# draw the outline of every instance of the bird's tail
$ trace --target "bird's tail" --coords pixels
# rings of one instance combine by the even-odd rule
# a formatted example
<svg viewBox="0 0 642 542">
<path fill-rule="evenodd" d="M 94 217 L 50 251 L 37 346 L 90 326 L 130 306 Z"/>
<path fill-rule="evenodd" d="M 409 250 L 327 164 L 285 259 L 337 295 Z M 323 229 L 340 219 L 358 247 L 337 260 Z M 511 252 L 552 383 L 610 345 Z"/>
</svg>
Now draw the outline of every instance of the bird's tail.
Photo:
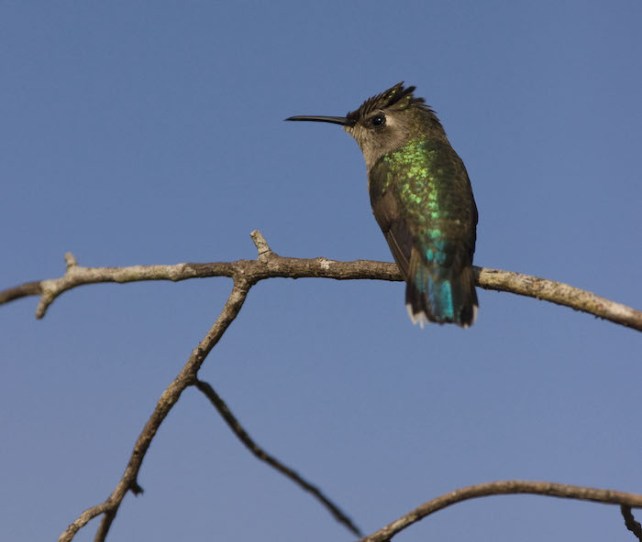
<svg viewBox="0 0 642 542">
<path fill-rule="evenodd" d="M 475 286 L 475 279 L 472 264 L 460 265 L 453 265 L 446 267 L 427 262 L 415 253 L 411 258 L 406 291 L 406 304 L 411 320 L 423 326 L 426 322 L 445 323 L 454 323 L 463 327 L 468 327 L 473 324 L 477 313 L 478 302 Z"/>
</svg>

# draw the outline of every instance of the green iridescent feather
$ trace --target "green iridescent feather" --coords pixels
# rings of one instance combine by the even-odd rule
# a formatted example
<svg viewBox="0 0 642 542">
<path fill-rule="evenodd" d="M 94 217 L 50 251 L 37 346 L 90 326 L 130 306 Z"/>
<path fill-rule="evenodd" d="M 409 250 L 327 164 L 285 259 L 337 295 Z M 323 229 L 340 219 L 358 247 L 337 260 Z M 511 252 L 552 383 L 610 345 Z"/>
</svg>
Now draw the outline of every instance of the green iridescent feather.
<svg viewBox="0 0 642 542">
<path fill-rule="evenodd" d="M 468 326 L 472 321 L 477 300 L 471 266 L 475 245 L 475 229 L 477 214 L 466 169 L 460 158 L 446 141 L 420 138 L 409 142 L 400 149 L 382 156 L 370 170 L 370 197 L 375 216 L 386 237 L 395 258 L 409 284 L 406 301 L 416 313 L 425 311 L 429 319 L 439 322 L 453 322 Z"/>
</svg>

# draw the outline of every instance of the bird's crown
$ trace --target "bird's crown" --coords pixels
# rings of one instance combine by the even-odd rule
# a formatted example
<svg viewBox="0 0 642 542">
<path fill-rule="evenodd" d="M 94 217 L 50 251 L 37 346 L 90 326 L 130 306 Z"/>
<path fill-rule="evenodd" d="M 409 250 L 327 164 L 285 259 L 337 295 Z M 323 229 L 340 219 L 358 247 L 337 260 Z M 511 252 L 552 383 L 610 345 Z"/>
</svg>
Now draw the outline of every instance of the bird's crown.
<svg viewBox="0 0 642 542">
<path fill-rule="evenodd" d="M 404 87 L 404 82 L 402 81 L 381 93 L 369 98 L 355 111 L 348 113 L 346 118 L 354 124 L 367 117 L 372 113 L 376 111 L 399 111 L 407 109 L 413 106 L 430 111 L 423 98 L 414 96 L 415 86 Z"/>
</svg>

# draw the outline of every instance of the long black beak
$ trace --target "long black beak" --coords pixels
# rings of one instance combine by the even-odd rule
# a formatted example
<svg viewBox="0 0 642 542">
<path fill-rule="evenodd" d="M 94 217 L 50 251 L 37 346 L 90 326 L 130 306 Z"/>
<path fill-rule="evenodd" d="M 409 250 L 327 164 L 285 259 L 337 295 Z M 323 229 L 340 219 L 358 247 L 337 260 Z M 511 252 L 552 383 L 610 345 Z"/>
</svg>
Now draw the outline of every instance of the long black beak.
<svg viewBox="0 0 642 542">
<path fill-rule="evenodd" d="M 289 121 L 302 121 L 323 122 L 337 124 L 344 126 L 354 126 L 355 122 L 346 117 L 334 116 L 318 116 L 293 116 L 284 120 Z"/>
</svg>

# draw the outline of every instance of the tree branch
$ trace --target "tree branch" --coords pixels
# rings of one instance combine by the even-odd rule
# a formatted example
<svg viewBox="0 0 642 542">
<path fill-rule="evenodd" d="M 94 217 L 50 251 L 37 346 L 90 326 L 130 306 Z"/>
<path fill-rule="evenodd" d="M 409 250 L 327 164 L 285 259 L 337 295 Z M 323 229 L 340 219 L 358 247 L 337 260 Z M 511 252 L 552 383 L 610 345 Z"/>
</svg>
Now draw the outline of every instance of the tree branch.
<svg viewBox="0 0 642 542">
<path fill-rule="evenodd" d="M 520 494 L 528 494 L 596 502 L 606 504 L 616 504 L 626 507 L 642 508 L 642 495 L 610 490 L 593 488 L 548 482 L 511 480 L 485 483 L 458 489 L 431 500 L 423 504 L 372 534 L 363 538 L 361 542 L 388 542 L 397 534 L 411 525 L 438 511 L 458 503 L 475 498 L 497 495 Z"/>
<path fill-rule="evenodd" d="M 197 278 L 220 277 L 242 277 L 252 284 L 268 278 L 326 278 L 340 280 L 351 280 L 366 279 L 392 281 L 402 281 L 397 264 L 362 260 L 342 262 L 322 258 L 304 259 L 282 257 L 272 251 L 259 231 L 255 231 L 251 234 L 259 253 L 257 260 L 239 260 L 232 262 L 194 263 L 184 263 L 172 265 L 141 265 L 126 267 L 80 267 L 70 253 L 66 253 L 67 271 L 62 277 L 23 284 L 0 292 L 0 305 L 28 296 L 39 295 L 40 299 L 36 312 L 36 318 L 42 318 L 53 301 L 64 292 L 82 285 L 112 282 L 119 283 L 162 280 L 179 281 Z M 559 282 L 514 272 L 478 267 L 476 271 L 476 281 L 478 286 L 484 289 L 508 292 L 569 307 L 635 330 L 642 331 L 642 312 L 587 291 Z"/>
<path fill-rule="evenodd" d="M 336 520 L 357 536 L 361 537 L 363 534 L 346 513 L 345 513 L 327 497 L 323 493 L 320 489 L 303 478 L 295 471 L 281 462 L 257 445 L 230 410 L 226 403 L 218 394 L 209 383 L 198 379 L 195 385 L 210 401 L 230 428 L 249 451 L 260 460 L 266 463 L 291 480 L 305 491 L 313 495 L 333 516 Z"/>
<path fill-rule="evenodd" d="M 243 266 L 239 266 L 224 275 L 234 278 L 234 286 L 221 312 L 212 327 L 191 354 L 179 374 L 163 393 L 137 440 L 124 473 L 110 496 L 105 501 L 86 510 L 60 535 L 59 542 L 68 542 L 92 519 L 102 514 L 103 518 L 95 536 L 95 542 L 104 542 L 121 504 L 128 490 L 137 495 L 144 492 L 137 479 L 143 460 L 153 439 L 165 418 L 187 387 L 194 385 L 209 398 L 233 431 L 252 452 L 256 456 L 266 462 L 317 498 L 333 515 L 337 520 L 358 536 L 362 536 L 361 532 L 348 517 L 316 487 L 305 480 L 295 471 L 284 465 L 261 449 L 249 436 L 224 402 L 211 386 L 197 378 L 198 372 L 206 358 L 239 313 L 252 286 L 256 280 L 244 272 Z M 58 290 L 56 285 L 48 291 L 53 293 L 44 309 L 61 293 L 80 284 L 63 283 L 68 274 L 84 273 L 70 253 L 65 256 L 67 264 L 67 272 Z M 270 248 L 259 231 L 251 233 L 258 252 L 258 261 L 266 261 L 277 256 Z M 164 271 L 164 266 L 146 266 L 146 269 L 126 268 L 136 275 L 150 276 Z M 103 270 L 85 269 L 88 273 L 104 278 Z M 126 272 L 123 276 L 116 274 L 116 278 L 130 278 Z M 231 264 L 222 264 L 222 269 Z"/>
<path fill-rule="evenodd" d="M 633 533 L 640 542 L 642 542 L 642 525 L 636 521 L 632 513 L 631 506 L 621 505 L 621 513 L 625 521 L 625 525 L 629 531 Z"/>
<path fill-rule="evenodd" d="M 189 386 L 195 384 L 198 371 L 209 353 L 218 342 L 226 330 L 240 312 L 251 286 L 250 282 L 240 275 L 235 275 L 233 288 L 220 314 L 208 332 L 193 351 L 177 376 L 161 395 L 152 414 L 138 437 L 126 468 L 120 480 L 110 496 L 103 502 L 84 511 L 59 537 L 59 542 L 70 542 L 77 532 L 96 516 L 104 514 L 102 522 L 95 536 L 95 542 L 103 542 L 126 494 L 130 489 L 135 495 L 143 491 L 137 479 L 144 458 L 152 441 L 164 419 L 179 399 L 183 391 Z"/>
<path fill-rule="evenodd" d="M 507 292 L 546 301 L 571 308 L 578 311 L 587 313 L 623 326 L 642 331 L 642 311 L 637 310 L 623 304 L 618 303 L 585 290 L 580 289 L 567 284 L 533 276 L 514 272 L 485 268 L 478 268 L 477 283 L 483 289 Z"/>
<path fill-rule="evenodd" d="M 368 279 L 398 281 L 403 280 L 395 264 L 370 261 L 339 262 L 323 258 L 307 259 L 285 258 L 273 252 L 260 232 L 254 231 L 251 235 L 258 252 L 257 259 L 203 264 L 193 263 L 105 268 L 80 267 L 71 252 L 65 255 L 67 267 L 65 274 L 59 278 L 29 282 L 0 292 L 0 304 L 35 295 L 41 296 L 35 315 L 41 319 L 51 304 L 64 292 L 83 285 L 108 282 L 120 283 L 156 280 L 180 281 L 195 278 L 221 276 L 233 278 L 233 288 L 221 312 L 208 332 L 192 352 L 179 373 L 161 395 L 151 415 L 137 439 L 123 475 L 111 494 L 105 501 L 85 510 L 59 537 L 59 542 L 67 542 L 94 517 L 104 515 L 94 540 L 103 542 L 127 492 L 138 494 L 143 491 L 137 480 L 143 460 L 161 424 L 187 387 L 194 385 L 209 398 L 235 433 L 254 454 L 293 480 L 320 500 L 341 522 L 359 536 L 359 531 L 346 516 L 314 486 L 269 455 L 255 444 L 210 385 L 197 379 L 198 372 L 210 352 L 239 313 L 251 287 L 261 280 L 269 278 L 330 278 L 338 280 Z M 504 481 L 477 485 L 457 490 L 430 501 L 362 540 L 369 542 L 384 542 L 414 523 L 439 510 L 464 500 L 492 495 L 525 493 L 614 504 L 619 504 L 627 526 L 638 538 L 640 529 L 631 512 L 631 507 L 642 508 L 642 495 L 545 482 Z M 476 267 L 477 285 L 485 289 L 509 292 L 570 307 L 642 332 L 642 312 L 565 284 L 518 273 Z"/>
</svg>

